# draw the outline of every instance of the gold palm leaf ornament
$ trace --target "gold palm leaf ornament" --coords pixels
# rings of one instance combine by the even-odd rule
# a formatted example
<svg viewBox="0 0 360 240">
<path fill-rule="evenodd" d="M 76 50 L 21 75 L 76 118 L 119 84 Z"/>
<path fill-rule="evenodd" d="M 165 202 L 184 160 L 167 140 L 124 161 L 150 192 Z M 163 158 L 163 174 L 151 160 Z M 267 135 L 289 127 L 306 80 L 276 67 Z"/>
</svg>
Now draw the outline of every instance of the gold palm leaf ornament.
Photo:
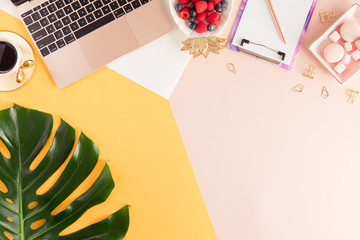
<svg viewBox="0 0 360 240">
<path fill-rule="evenodd" d="M 207 58 L 210 52 L 217 54 L 219 54 L 219 50 L 223 49 L 226 47 L 225 46 L 221 44 L 226 40 L 218 37 L 198 37 L 196 38 L 189 38 L 181 43 L 184 45 L 180 50 L 181 51 L 189 51 L 190 56 L 191 54 L 195 58 L 201 55 L 202 55 L 206 58 Z"/>
</svg>

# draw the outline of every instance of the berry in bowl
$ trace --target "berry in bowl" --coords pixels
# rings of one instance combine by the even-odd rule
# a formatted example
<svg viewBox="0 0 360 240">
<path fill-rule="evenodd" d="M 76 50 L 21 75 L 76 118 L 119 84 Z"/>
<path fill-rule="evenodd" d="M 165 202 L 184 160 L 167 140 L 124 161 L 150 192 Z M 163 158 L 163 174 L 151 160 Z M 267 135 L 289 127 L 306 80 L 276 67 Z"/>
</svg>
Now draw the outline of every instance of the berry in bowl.
<svg viewBox="0 0 360 240">
<path fill-rule="evenodd" d="M 170 0 L 170 11 L 173 18 L 178 27 L 189 37 L 212 37 L 217 35 L 222 29 L 226 23 L 229 17 L 231 9 L 231 0 Z"/>
</svg>

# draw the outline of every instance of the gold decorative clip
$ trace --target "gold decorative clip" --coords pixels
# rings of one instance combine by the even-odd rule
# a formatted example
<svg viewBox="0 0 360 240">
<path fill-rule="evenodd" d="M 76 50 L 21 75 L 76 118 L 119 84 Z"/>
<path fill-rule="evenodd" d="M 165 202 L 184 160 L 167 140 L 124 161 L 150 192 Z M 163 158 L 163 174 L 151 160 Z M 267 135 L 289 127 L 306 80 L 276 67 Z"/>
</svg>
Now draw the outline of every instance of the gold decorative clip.
<svg viewBox="0 0 360 240">
<path fill-rule="evenodd" d="M 324 23 L 329 21 L 330 19 L 335 17 L 337 15 L 333 12 L 324 11 L 326 12 L 321 12 L 320 14 L 321 22 Z"/>
<path fill-rule="evenodd" d="M 358 96 L 359 95 L 359 91 L 351 89 L 348 89 L 347 92 L 348 97 L 349 97 L 347 101 L 349 104 L 353 104 Z"/>
<path fill-rule="evenodd" d="M 24 63 L 22 65 L 23 68 L 26 69 L 32 67 L 34 65 L 34 61 L 32 60 L 28 60 L 24 61 Z"/>
<path fill-rule="evenodd" d="M 329 95 L 328 91 L 324 85 L 321 92 L 321 97 L 324 98 L 330 97 L 329 96 Z"/>
<path fill-rule="evenodd" d="M 219 54 L 219 50 L 223 49 L 226 47 L 220 44 L 226 40 L 221 38 L 215 37 L 199 37 L 197 38 L 189 38 L 181 43 L 185 45 L 179 50 L 182 51 L 189 51 L 189 54 L 194 56 L 193 57 L 195 58 L 201 55 L 203 55 L 206 59 L 211 51 L 213 53 Z"/>
<path fill-rule="evenodd" d="M 24 61 L 22 65 L 19 68 L 16 74 L 16 80 L 18 84 L 19 82 L 19 84 L 23 82 L 25 78 L 24 68 L 25 69 L 27 69 L 33 66 L 34 65 L 34 61 L 32 60 L 28 60 Z"/>
<path fill-rule="evenodd" d="M 234 64 L 232 63 L 228 63 L 226 66 L 227 69 L 231 72 L 235 74 L 236 74 L 236 70 Z"/>
<path fill-rule="evenodd" d="M 316 66 L 312 65 L 309 65 L 309 67 L 304 74 L 304 76 L 308 77 L 306 78 L 314 79 L 314 78 L 316 74 Z"/>
<path fill-rule="evenodd" d="M 16 75 L 16 80 L 18 84 L 19 82 L 19 84 L 23 82 L 25 78 L 25 74 L 22 67 L 20 67 L 17 72 Z"/>
<path fill-rule="evenodd" d="M 298 84 L 291 89 L 291 90 L 295 92 L 302 92 L 304 88 L 305 87 L 301 84 Z"/>
</svg>

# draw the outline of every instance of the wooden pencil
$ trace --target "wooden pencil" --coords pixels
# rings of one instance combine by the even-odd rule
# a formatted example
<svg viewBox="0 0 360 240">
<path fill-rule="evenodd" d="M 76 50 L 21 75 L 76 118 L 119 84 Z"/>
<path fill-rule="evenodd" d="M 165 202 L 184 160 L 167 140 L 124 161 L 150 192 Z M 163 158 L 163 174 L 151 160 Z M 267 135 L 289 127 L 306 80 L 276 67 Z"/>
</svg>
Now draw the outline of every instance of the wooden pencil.
<svg viewBox="0 0 360 240">
<path fill-rule="evenodd" d="M 286 42 L 284 34 L 281 27 L 278 19 L 276 14 L 274 10 L 273 4 L 272 4 L 271 0 L 267 0 L 267 3 L 270 9 L 270 11 L 272 15 L 274 21 L 279 33 L 281 38 L 286 45 Z"/>
</svg>

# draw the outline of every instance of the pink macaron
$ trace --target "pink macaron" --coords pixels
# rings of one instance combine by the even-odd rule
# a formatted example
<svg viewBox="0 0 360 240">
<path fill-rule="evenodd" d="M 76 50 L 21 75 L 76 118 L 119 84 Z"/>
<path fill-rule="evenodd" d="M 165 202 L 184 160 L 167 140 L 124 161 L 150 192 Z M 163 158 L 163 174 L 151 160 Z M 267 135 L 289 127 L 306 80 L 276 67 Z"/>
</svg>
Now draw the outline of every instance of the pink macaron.
<svg viewBox="0 0 360 240">
<path fill-rule="evenodd" d="M 345 52 L 344 47 L 337 43 L 332 43 L 325 47 L 324 52 L 324 57 L 326 61 L 330 63 L 334 63 L 338 62 L 344 58 Z"/>
<path fill-rule="evenodd" d="M 350 21 L 352 20 L 346 22 L 341 26 L 340 31 L 341 37 L 346 41 L 351 42 L 355 41 L 360 35 L 360 25 L 354 21 Z"/>
</svg>

